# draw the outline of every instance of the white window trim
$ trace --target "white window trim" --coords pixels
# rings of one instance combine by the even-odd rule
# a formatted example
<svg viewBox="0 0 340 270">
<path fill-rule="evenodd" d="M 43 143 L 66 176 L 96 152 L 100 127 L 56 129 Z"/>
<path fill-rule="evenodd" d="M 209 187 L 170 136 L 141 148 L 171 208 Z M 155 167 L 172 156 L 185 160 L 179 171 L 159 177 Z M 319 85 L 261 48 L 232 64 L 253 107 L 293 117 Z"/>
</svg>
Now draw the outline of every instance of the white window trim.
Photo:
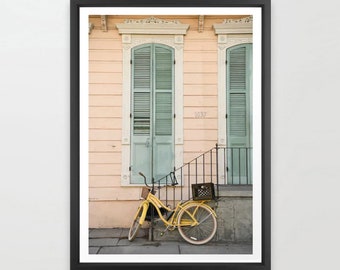
<svg viewBox="0 0 340 270">
<path fill-rule="evenodd" d="M 227 138 L 226 115 L 227 111 L 226 104 L 226 52 L 228 48 L 241 44 L 248 43 L 253 43 L 253 23 L 252 16 L 249 17 L 235 20 L 233 19 L 228 19 L 224 20 L 221 24 L 214 24 L 213 27 L 215 32 L 218 36 L 218 142 L 219 146 L 226 147 L 227 143 Z M 223 183 L 224 179 L 224 170 L 223 166 L 220 166 L 219 176 L 220 175 L 219 183 Z M 219 161 L 222 165 L 224 161 L 223 155 L 219 155 Z M 227 184 L 227 179 L 225 179 L 225 184 Z"/>
<path fill-rule="evenodd" d="M 131 69 L 130 64 L 132 48 L 143 44 L 154 43 L 164 44 L 174 49 L 175 57 L 175 86 L 174 91 L 175 97 L 174 112 L 176 116 L 174 119 L 175 123 L 174 145 L 175 147 L 175 160 L 174 164 L 176 168 L 182 166 L 183 162 L 183 56 L 184 36 L 189 28 L 189 24 L 182 24 L 177 21 L 166 21 L 152 17 L 147 19 L 137 20 L 133 20 L 127 19 L 124 23 L 116 25 L 120 34 L 122 34 L 123 54 L 123 69 L 122 124 L 122 159 L 121 186 L 140 186 L 140 184 L 130 184 L 130 173 L 129 169 L 130 163 L 130 151 L 131 147 L 130 138 L 131 80 Z"/>
</svg>

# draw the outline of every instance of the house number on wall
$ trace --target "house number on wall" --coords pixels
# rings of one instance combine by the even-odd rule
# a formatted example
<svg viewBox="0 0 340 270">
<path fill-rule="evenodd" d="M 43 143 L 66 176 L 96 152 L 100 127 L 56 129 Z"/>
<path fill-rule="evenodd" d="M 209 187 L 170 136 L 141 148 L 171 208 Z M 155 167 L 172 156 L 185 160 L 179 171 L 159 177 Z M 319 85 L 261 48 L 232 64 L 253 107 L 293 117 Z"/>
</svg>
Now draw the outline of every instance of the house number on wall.
<svg viewBox="0 0 340 270">
<path fill-rule="evenodd" d="M 200 119 L 206 118 L 207 112 L 195 112 L 195 118 Z"/>
</svg>

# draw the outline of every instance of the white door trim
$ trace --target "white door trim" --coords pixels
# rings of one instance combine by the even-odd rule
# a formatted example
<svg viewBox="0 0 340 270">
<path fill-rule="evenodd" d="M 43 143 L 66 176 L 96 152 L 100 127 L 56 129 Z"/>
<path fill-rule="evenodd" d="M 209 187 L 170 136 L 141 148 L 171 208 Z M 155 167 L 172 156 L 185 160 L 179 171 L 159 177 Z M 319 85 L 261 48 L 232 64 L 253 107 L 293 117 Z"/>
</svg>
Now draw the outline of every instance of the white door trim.
<svg viewBox="0 0 340 270">
<path fill-rule="evenodd" d="M 131 77 L 131 66 L 130 64 L 132 48 L 143 44 L 154 43 L 163 44 L 174 48 L 175 58 L 175 72 L 174 77 L 175 83 L 174 96 L 175 94 L 174 112 L 176 116 L 174 120 L 175 135 L 174 139 L 175 151 L 175 161 L 174 163 L 176 168 L 182 166 L 183 162 L 183 57 L 184 35 L 189 27 L 189 25 L 185 25 L 178 22 L 168 23 L 163 20 L 150 20 L 157 23 L 151 23 L 149 18 L 144 20 L 128 20 L 123 24 L 117 24 L 117 27 L 122 34 L 123 54 L 123 86 L 122 109 L 122 159 L 121 182 L 121 186 L 131 186 L 130 181 L 130 173 L 129 169 L 130 163 L 130 135 Z M 140 34 L 144 24 L 147 33 L 153 34 Z"/>
</svg>

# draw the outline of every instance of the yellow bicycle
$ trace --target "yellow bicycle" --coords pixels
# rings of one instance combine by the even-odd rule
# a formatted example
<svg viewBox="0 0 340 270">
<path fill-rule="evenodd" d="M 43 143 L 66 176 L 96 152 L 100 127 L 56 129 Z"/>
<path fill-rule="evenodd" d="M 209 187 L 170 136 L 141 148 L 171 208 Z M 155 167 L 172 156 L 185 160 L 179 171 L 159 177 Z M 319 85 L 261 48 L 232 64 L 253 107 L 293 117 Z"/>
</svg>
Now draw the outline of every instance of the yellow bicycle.
<svg viewBox="0 0 340 270">
<path fill-rule="evenodd" d="M 197 245 L 205 244 L 213 238 L 217 230 L 217 222 L 216 218 L 217 216 L 215 212 L 207 203 L 210 200 L 191 200 L 177 203 L 176 207 L 172 209 L 168 207 L 159 199 L 155 195 L 154 185 L 151 187 L 147 185 L 146 178 L 141 172 L 139 173 L 144 179 L 145 187 L 143 187 L 142 194 L 143 201 L 139 206 L 129 231 L 128 238 L 129 241 L 133 241 L 136 236 L 139 229 L 146 219 L 149 207 L 152 205 L 156 210 L 159 217 L 166 226 L 166 230 L 173 230 L 177 228 L 180 234 L 184 240 L 192 244 Z M 204 193 L 209 186 L 202 183 L 200 187 Z M 177 185 L 177 180 L 174 184 L 172 185 Z M 213 183 L 210 188 L 213 188 Z"/>
</svg>

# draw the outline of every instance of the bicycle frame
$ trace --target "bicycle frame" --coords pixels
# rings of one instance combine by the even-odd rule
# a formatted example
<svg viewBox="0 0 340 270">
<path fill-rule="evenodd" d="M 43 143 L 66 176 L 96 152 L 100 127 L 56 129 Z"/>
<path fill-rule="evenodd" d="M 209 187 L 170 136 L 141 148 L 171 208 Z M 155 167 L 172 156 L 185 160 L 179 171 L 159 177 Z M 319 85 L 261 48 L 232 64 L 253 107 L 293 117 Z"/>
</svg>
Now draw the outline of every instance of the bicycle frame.
<svg viewBox="0 0 340 270">
<path fill-rule="evenodd" d="M 184 208 L 188 205 L 192 204 L 197 206 L 198 209 L 199 206 L 206 203 L 208 201 L 201 200 L 203 201 L 194 201 L 178 202 L 174 210 L 168 207 L 154 195 L 150 192 L 149 193 L 146 199 L 142 202 L 141 207 L 143 207 L 143 212 L 139 222 L 141 225 L 144 223 L 147 213 L 147 211 L 151 203 L 154 206 L 160 218 L 166 226 L 170 227 L 171 226 L 176 227 L 180 225 L 183 226 L 196 226 L 198 223 L 194 216 L 196 212 L 197 208 L 191 215 L 191 213 L 187 212 L 191 219 L 186 222 L 187 223 L 178 224 L 178 216 L 179 212 L 183 209 L 186 211 Z M 166 220 L 162 215 L 160 208 L 164 208 L 168 211 L 174 212 L 169 220 Z M 212 212 L 216 218 L 216 213 L 212 209 Z"/>
<path fill-rule="evenodd" d="M 203 244 L 211 240 L 217 229 L 216 213 L 206 202 L 210 200 L 191 200 L 183 202 L 184 201 L 179 201 L 176 205 L 175 209 L 172 209 L 165 205 L 160 199 L 155 196 L 154 180 L 152 178 L 152 186 L 148 186 L 145 175 L 141 172 L 138 173 L 144 178 L 145 187 L 148 187 L 148 192 L 142 192 L 142 196 L 145 200 L 140 205 L 134 218 L 134 222 L 131 227 L 129 233 L 129 240 L 132 241 L 136 235 L 139 227 L 135 227 L 135 222 L 138 222 L 140 227 L 144 223 L 150 204 L 155 208 L 161 221 L 166 225 L 166 230 L 173 230 L 178 227 L 180 235 L 188 242 L 194 244 Z M 193 227 L 198 226 L 210 217 L 213 215 L 213 225 L 211 233 L 207 238 L 200 240 L 194 236 L 190 236 L 183 232 L 184 227 Z M 203 220 L 196 219 L 197 213 L 203 206 L 210 214 L 206 216 Z M 171 216 L 167 218 L 164 218 L 160 209 L 164 209 L 171 212 Z M 173 175 L 172 186 L 175 186 L 177 183 L 175 175 Z M 186 214 L 185 218 L 182 217 Z"/>
</svg>

